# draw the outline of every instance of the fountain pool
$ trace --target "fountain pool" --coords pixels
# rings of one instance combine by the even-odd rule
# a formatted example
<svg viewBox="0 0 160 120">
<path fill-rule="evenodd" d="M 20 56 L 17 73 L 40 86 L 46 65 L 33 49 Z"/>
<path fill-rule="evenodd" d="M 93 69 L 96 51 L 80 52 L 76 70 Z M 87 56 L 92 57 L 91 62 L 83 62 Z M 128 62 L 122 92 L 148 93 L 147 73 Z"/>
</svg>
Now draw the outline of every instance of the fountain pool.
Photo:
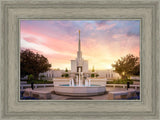
<svg viewBox="0 0 160 120">
<path fill-rule="evenodd" d="M 87 81 L 86 79 L 84 84 L 83 79 L 83 71 L 82 73 L 79 67 L 77 80 L 73 80 L 72 78 L 69 83 L 70 84 L 64 84 L 56 86 L 54 86 L 54 92 L 57 94 L 63 95 L 76 96 L 86 96 L 101 95 L 106 93 L 106 86 L 96 85 L 94 84 L 93 86 L 90 81 L 91 80 Z M 75 84 L 75 81 L 78 81 L 78 84 Z"/>
<path fill-rule="evenodd" d="M 106 93 L 106 87 L 104 86 L 96 85 L 84 86 L 86 85 L 77 86 L 79 85 L 71 86 L 68 84 L 63 84 L 65 85 L 55 86 L 54 88 L 54 92 L 57 94 L 63 95 L 76 96 L 88 96 L 101 95 Z"/>
</svg>

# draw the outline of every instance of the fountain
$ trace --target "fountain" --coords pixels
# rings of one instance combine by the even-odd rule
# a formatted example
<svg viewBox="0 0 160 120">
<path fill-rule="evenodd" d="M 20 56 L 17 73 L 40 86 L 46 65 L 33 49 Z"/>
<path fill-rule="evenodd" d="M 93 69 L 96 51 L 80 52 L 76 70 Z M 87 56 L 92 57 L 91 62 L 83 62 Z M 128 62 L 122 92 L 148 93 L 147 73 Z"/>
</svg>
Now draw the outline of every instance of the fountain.
<svg viewBox="0 0 160 120">
<path fill-rule="evenodd" d="M 54 92 L 57 94 L 63 95 L 78 96 L 86 96 L 97 95 L 104 94 L 106 91 L 106 79 L 94 81 L 94 84 L 92 84 L 92 80 L 90 79 L 84 79 L 83 77 L 85 73 L 86 76 L 89 72 L 88 71 L 88 61 L 83 59 L 82 56 L 81 48 L 80 37 L 80 30 L 79 32 L 79 38 L 78 47 L 77 56 L 76 60 L 71 60 L 71 70 L 70 74 L 72 74 L 74 75 L 74 79 L 72 78 L 68 78 L 70 79 L 63 80 L 63 78 L 60 78 L 60 80 L 53 79 L 54 87 Z M 103 86 L 101 83 L 101 85 L 97 82 L 102 82 L 103 80 Z M 66 84 L 67 83 L 69 84 Z"/>
<path fill-rule="evenodd" d="M 54 92 L 57 94 L 62 95 L 77 96 L 86 96 L 101 95 L 106 93 L 106 88 L 104 84 L 104 86 L 100 85 L 94 85 L 96 84 L 92 85 L 91 82 L 91 81 L 86 79 L 84 85 L 83 82 L 83 73 L 79 71 L 81 70 L 79 68 L 78 77 L 78 84 L 73 84 L 75 83 L 74 80 L 75 79 L 71 79 L 69 83 L 70 84 L 62 84 L 58 86 L 54 86 Z"/>
<path fill-rule="evenodd" d="M 72 78 L 71 82 L 71 85 L 74 86 L 74 80 Z"/>
<path fill-rule="evenodd" d="M 89 83 L 86 79 L 85 82 L 85 86 L 89 86 Z"/>
</svg>

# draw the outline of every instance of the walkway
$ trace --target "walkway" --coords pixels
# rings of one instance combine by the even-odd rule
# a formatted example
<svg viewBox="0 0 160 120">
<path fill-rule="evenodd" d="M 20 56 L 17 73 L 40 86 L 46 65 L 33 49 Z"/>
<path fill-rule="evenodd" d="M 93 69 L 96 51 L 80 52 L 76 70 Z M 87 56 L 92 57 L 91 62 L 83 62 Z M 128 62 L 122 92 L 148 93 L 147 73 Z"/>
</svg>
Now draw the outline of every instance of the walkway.
<svg viewBox="0 0 160 120">
<path fill-rule="evenodd" d="M 53 87 L 48 87 L 46 88 L 37 88 L 33 90 L 30 88 L 25 89 L 30 93 L 31 92 L 32 92 L 36 94 L 48 94 L 46 95 L 50 94 L 50 98 L 48 99 L 51 100 L 108 100 L 108 94 L 110 92 L 123 91 L 127 91 L 126 88 L 120 88 L 106 87 L 106 89 L 108 93 L 104 94 L 104 95 L 95 96 L 85 97 L 78 97 L 66 96 L 58 95 L 54 94 L 54 92 Z M 129 90 L 135 90 L 131 88 L 130 88 Z M 53 93 L 51 94 L 49 93 Z"/>
</svg>

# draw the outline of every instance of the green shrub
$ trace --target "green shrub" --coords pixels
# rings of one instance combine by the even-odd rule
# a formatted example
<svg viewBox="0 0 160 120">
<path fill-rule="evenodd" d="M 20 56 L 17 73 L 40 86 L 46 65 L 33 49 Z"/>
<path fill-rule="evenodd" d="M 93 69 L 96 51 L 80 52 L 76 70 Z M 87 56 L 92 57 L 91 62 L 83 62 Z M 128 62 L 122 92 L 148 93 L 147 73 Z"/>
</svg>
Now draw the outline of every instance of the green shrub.
<svg viewBox="0 0 160 120">
<path fill-rule="evenodd" d="M 52 84 L 53 82 L 54 81 L 41 80 L 33 80 L 34 84 Z M 27 84 L 31 84 L 31 81 L 27 81 Z"/>
<path fill-rule="evenodd" d="M 133 84 L 133 80 L 127 79 L 117 79 L 119 80 L 107 81 L 107 84 L 127 84 L 127 82 L 130 82 L 130 84 Z"/>
<path fill-rule="evenodd" d="M 95 77 L 95 75 L 93 74 L 91 74 L 91 77 Z"/>
<path fill-rule="evenodd" d="M 65 74 L 65 77 L 69 77 L 69 74 Z"/>
<path fill-rule="evenodd" d="M 66 74 L 62 74 L 61 77 L 69 77 L 69 74 L 67 72 Z"/>
<path fill-rule="evenodd" d="M 28 80 L 33 80 L 34 78 L 35 77 L 31 74 L 29 75 L 28 76 Z"/>
<path fill-rule="evenodd" d="M 96 74 L 96 77 L 100 76 L 98 75 L 100 74 Z"/>
</svg>

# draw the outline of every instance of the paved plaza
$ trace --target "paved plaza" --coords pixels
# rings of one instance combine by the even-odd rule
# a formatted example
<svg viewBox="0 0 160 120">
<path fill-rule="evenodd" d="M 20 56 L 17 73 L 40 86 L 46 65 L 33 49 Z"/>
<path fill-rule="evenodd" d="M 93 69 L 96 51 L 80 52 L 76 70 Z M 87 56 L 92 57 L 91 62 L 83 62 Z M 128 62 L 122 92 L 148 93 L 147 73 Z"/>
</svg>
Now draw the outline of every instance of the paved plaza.
<svg viewBox="0 0 160 120">
<path fill-rule="evenodd" d="M 68 96 L 62 95 L 58 95 L 54 93 L 54 88 L 52 87 L 47 87 L 45 88 L 37 88 L 33 90 L 30 88 L 26 88 L 28 89 L 24 90 L 32 93 L 34 93 L 35 97 L 40 94 L 45 94 L 46 96 L 46 94 L 50 96 L 47 100 L 108 100 L 109 93 L 112 92 L 118 92 L 116 91 L 120 92 L 124 92 L 128 90 L 124 88 L 116 88 L 110 87 L 106 87 L 106 91 L 107 91 L 104 95 L 90 96 L 84 97 L 80 96 L 78 97 Z M 129 88 L 129 90 L 133 90 L 135 89 Z"/>
</svg>

